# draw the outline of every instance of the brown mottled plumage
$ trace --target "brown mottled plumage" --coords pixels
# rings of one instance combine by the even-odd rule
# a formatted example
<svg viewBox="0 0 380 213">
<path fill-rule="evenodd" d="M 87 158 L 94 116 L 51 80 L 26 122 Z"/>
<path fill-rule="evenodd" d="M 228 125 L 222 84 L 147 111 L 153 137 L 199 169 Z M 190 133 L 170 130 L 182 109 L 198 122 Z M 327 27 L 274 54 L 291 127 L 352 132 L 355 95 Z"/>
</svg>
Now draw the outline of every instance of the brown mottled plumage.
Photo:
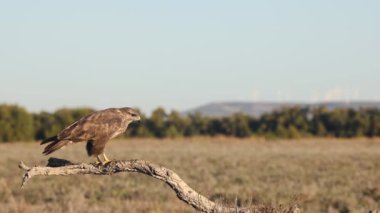
<svg viewBox="0 0 380 213">
<path fill-rule="evenodd" d="M 104 153 L 105 146 L 108 141 L 126 131 L 127 127 L 131 122 L 140 120 L 140 116 L 137 111 L 128 107 L 123 108 L 111 108 L 95 112 L 83 117 L 64 129 L 57 135 L 46 139 L 41 142 L 41 145 L 49 143 L 44 149 L 43 154 L 48 155 L 68 144 L 75 143 L 83 141 L 87 141 L 86 149 L 89 156 L 96 155 L 101 164 L 105 164 L 100 160 L 99 155 L 102 154 L 106 162 L 109 161 Z"/>
</svg>

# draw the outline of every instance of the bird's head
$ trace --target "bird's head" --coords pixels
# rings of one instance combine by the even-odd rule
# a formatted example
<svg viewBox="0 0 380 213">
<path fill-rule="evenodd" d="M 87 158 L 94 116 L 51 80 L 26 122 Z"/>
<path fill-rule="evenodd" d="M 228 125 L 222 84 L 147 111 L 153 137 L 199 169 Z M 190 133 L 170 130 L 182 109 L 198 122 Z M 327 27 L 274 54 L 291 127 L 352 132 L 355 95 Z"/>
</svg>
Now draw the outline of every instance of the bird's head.
<svg viewBox="0 0 380 213">
<path fill-rule="evenodd" d="M 132 108 L 128 107 L 124 107 L 126 108 L 122 108 L 122 110 L 128 119 L 132 121 L 138 121 L 142 118 L 140 118 L 140 113 L 136 110 Z"/>
</svg>

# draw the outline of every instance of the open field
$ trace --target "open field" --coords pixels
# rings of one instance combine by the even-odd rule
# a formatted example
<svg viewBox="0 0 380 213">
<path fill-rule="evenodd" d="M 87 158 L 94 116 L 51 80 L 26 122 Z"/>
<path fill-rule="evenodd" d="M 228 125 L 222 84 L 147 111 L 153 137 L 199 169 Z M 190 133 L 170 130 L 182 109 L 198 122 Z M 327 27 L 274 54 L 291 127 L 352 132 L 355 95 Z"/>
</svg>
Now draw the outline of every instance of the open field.
<svg viewBox="0 0 380 213">
<path fill-rule="evenodd" d="M 286 206 L 297 203 L 304 212 L 363 212 L 380 207 L 380 139 L 356 139 L 348 140 L 326 139 L 311 139 L 288 141 L 260 141 L 253 139 L 240 140 L 236 139 L 220 138 L 218 139 L 189 139 L 167 140 L 144 139 L 118 140 L 112 142 L 108 147 L 107 153 L 110 158 L 121 159 L 143 159 L 160 164 L 175 171 L 192 187 L 202 194 L 216 201 L 234 204 L 236 196 L 240 205 L 261 204 L 282 205 Z M 23 160 L 27 165 L 46 164 L 47 157 L 41 154 L 42 148 L 36 143 L 17 143 L 13 144 L 0 144 L 0 212 L 151 212 L 193 212 L 192 208 L 179 201 L 169 187 L 157 180 L 140 174 L 127 173 L 105 176 L 38 177 L 31 180 L 23 191 L 19 189 L 22 171 L 17 168 L 19 160 Z M 55 153 L 52 156 L 75 161 L 91 162 L 95 160 L 87 157 L 84 143 L 70 146 Z"/>
</svg>

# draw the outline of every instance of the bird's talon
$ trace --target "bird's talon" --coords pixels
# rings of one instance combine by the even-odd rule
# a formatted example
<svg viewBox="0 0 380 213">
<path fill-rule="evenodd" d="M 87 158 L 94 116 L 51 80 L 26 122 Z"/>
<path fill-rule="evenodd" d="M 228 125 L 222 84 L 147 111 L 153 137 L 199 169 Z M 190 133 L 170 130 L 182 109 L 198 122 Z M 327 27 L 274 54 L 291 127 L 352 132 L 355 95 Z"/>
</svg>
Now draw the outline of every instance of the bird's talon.
<svg viewBox="0 0 380 213">
<path fill-rule="evenodd" d="M 102 162 L 103 167 L 104 166 L 106 166 L 113 162 L 113 160 L 108 160 L 104 162 Z"/>
<path fill-rule="evenodd" d="M 92 165 L 98 166 L 102 164 L 101 162 L 97 161 L 91 164 L 94 164 Z"/>
</svg>

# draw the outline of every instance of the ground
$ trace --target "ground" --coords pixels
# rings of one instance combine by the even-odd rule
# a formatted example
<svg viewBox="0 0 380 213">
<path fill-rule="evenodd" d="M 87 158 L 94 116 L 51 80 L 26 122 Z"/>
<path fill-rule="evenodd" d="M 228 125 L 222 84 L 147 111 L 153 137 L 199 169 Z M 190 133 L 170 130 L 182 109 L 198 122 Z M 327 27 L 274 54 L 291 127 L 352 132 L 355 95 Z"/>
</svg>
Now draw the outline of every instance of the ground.
<svg viewBox="0 0 380 213">
<path fill-rule="evenodd" d="M 107 156 L 112 159 L 143 159 L 162 165 L 175 171 L 192 187 L 198 192 L 215 201 L 227 204 L 250 205 L 259 205 L 287 206 L 297 204 L 303 212 L 365 212 L 371 209 L 379 209 L 380 203 L 380 139 L 319 139 L 275 140 L 269 141 L 257 139 L 209 138 L 196 138 L 192 139 L 170 139 L 165 140 L 147 139 L 113 140 L 107 148 Z M 176 198 L 175 194 L 168 186 L 157 180 L 141 174 L 127 173 L 104 176 L 36 177 L 29 182 L 25 189 L 19 190 L 22 173 L 17 167 L 18 163 L 22 159 L 27 165 L 46 164 L 48 157 L 41 155 L 42 147 L 36 142 L 0 144 L 0 212 L 162 212 L 193 212 L 193 209 Z M 94 162 L 95 158 L 87 158 L 85 150 L 85 143 L 72 145 L 51 155 L 77 162 Z"/>
</svg>

